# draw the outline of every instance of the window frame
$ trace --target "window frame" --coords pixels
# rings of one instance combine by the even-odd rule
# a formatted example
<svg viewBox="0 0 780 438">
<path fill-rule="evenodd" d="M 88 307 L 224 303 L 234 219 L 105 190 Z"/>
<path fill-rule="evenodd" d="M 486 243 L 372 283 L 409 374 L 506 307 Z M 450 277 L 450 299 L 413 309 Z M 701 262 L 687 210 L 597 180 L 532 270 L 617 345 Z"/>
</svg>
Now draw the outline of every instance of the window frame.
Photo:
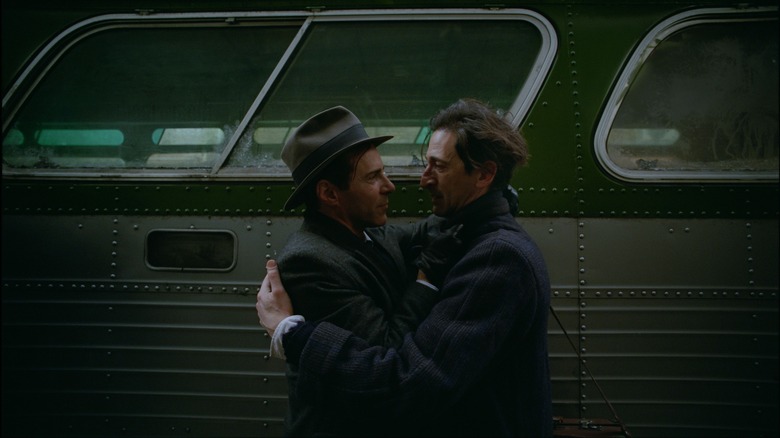
<svg viewBox="0 0 780 438">
<path fill-rule="evenodd" d="M 689 10 L 666 18 L 648 32 L 636 47 L 621 72 L 607 101 L 596 129 L 594 139 L 595 155 L 600 165 L 612 176 L 625 182 L 638 183 L 681 182 L 685 183 L 720 182 L 777 182 L 780 172 L 770 172 L 720 171 L 679 171 L 631 170 L 621 167 L 610 159 L 607 149 L 607 140 L 616 117 L 637 72 L 659 44 L 671 35 L 683 29 L 701 24 L 756 20 L 771 20 L 770 13 L 779 11 L 777 7 L 758 7 L 754 8 L 709 8 Z"/>
<path fill-rule="evenodd" d="M 23 169 L 3 165 L 3 174 L 9 176 L 71 178 L 130 179 L 148 180 L 152 179 L 201 178 L 255 180 L 291 180 L 290 172 L 278 174 L 231 170 L 226 165 L 231 154 L 259 109 L 275 85 L 312 24 L 322 22 L 435 20 L 521 20 L 530 23 L 539 31 L 541 43 L 540 50 L 530 71 L 531 75 L 521 88 L 510 107 L 505 109 L 512 117 L 509 122 L 517 129 L 529 111 L 552 67 L 558 48 L 557 34 L 551 22 L 534 10 L 513 8 L 496 10 L 482 9 L 379 9 L 304 11 L 225 12 L 132 14 L 106 14 L 90 18 L 75 24 L 58 34 L 41 49 L 25 67 L 3 97 L 3 132 L 7 132 L 19 109 L 31 93 L 60 57 L 73 45 L 95 33 L 119 27 L 175 26 L 179 23 L 190 25 L 229 22 L 238 20 L 259 21 L 274 20 L 301 21 L 300 28 L 242 118 L 211 169 L 136 168 L 132 169 L 103 168 Z M 418 178 L 422 170 L 392 176 Z"/>
</svg>

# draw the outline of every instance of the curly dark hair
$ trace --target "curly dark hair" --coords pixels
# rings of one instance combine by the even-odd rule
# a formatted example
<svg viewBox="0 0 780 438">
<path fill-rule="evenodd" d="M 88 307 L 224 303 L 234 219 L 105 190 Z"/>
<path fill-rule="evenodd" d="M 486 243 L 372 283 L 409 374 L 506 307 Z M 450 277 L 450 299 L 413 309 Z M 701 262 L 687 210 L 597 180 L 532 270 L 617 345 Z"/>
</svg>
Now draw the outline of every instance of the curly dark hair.
<svg viewBox="0 0 780 438">
<path fill-rule="evenodd" d="M 457 136 L 456 151 L 464 163 L 466 172 L 470 173 L 487 161 L 494 161 L 497 166 L 497 172 L 492 186 L 502 188 L 507 185 L 516 167 L 524 165 L 529 158 L 528 149 L 526 141 L 518 130 L 512 127 L 510 123 L 489 105 L 475 99 L 464 98 L 441 110 L 430 119 L 430 133 L 440 129 L 446 129 Z"/>
</svg>

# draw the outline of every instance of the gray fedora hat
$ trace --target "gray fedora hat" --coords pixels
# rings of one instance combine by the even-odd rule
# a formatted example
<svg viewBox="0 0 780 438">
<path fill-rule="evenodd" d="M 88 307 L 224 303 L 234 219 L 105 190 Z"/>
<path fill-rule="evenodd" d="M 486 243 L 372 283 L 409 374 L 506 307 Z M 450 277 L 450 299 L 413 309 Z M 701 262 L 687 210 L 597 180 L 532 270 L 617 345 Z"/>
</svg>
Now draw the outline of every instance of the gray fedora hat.
<svg viewBox="0 0 780 438">
<path fill-rule="evenodd" d="M 376 146 L 394 137 L 388 136 L 369 137 L 359 119 L 350 111 L 342 106 L 337 106 L 318 113 L 307 120 L 294 130 L 285 143 L 281 153 L 281 158 L 291 171 L 296 188 L 284 205 L 284 209 L 292 209 L 302 202 L 304 188 L 316 179 L 317 175 L 338 156 L 356 146 L 368 143 L 372 143 Z"/>
</svg>

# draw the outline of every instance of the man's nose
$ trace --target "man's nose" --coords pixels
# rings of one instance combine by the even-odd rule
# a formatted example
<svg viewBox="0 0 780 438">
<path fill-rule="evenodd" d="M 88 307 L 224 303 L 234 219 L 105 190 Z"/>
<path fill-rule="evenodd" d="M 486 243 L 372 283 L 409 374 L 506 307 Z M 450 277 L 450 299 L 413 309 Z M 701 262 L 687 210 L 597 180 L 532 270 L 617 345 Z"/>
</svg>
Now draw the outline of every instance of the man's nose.
<svg viewBox="0 0 780 438">
<path fill-rule="evenodd" d="M 393 182 L 385 175 L 383 175 L 384 180 L 385 180 L 383 185 L 385 193 L 391 193 L 395 191 L 395 186 Z"/>
<path fill-rule="evenodd" d="M 420 179 L 420 186 L 422 187 L 426 187 L 432 184 L 431 167 L 432 166 L 428 165 L 423 172 Z"/>
</svg>

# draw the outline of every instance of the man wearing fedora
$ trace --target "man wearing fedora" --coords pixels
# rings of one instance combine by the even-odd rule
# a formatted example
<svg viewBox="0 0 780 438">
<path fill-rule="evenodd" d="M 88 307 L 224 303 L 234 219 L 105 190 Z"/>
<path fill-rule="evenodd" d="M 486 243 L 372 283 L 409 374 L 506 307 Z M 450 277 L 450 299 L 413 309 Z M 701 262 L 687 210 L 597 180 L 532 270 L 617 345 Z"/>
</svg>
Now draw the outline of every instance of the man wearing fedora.
<svg viewBox="0 0 780 438">
<path fill-rule="evenodd" d="M 546 265 L 539 249 L 513 216 L 505 192 L 513 170 L 527 160 L 527 147 L 520 133 L 488 105 L 469 99 L 462 99 L 431 118 L 431 136 L 426 155 L 427 165 L 419 183 L 432 194 L 433 213 L 446 219 L 442 229 L 463 224 L 462 240 L 466 253 L 452 266 L 441 283 L 440 298 L 414 332 L 405 337 L 400 347 L 373 346 L 345 327 L 326 322 L 296 321 L 285 288 L 292 293 L 292 288 L 278 278 L 287 266 L 267 263 L 268 272 L 259 291 L 256 306 L 260 320 L 289 363 L 298 366 L 298 394 L 301 399 L 315 401 L 326 408 L 329 417 L 360 423 L 363 435 L 406 436 L 472 436 L 543 437 L 552 435 L 552 409 L 547 340 L 547 319 L 550 301 L 550 286 Z"/>
<path fill-rule="evenodd" d="M 402 227 L 386 226 L 389 194 L 396 189 L 384 172 L 384 167 L 377 147 L 393 136 L 369 137 L 359 119 L 345 107 L 337 106 L 312 116 L 291 133 L 282 150 L 282 159 L 291 171 L 296 188 L 285 204 L 285 209 L 292 209 L 303 203 L 306 207 L 303 224 L 299 230 L 291 235 L 278 257 L 278 263 L 283 269 L 282 279 L 290 288 L 290 298 L 300 316 L 287 321 L 326 321 L 351 330 L 372 345 L 398 346 L 405 335 L 424 318 L 438 297 L 436 286 L 457 254 L 459 242 L 453 231 L 440 234 L 438 226 L 443 221 L 434 219 Z M 350 426 L 320 414 L 321 408 L 315 403 L 303 402 L 297 392 L 297 366 L 288 363 L 289 408 L 286 423 L 287 435 L 347 434 Z M 283 354 L 275 347 L 273 355 Z"/>
</svg>

